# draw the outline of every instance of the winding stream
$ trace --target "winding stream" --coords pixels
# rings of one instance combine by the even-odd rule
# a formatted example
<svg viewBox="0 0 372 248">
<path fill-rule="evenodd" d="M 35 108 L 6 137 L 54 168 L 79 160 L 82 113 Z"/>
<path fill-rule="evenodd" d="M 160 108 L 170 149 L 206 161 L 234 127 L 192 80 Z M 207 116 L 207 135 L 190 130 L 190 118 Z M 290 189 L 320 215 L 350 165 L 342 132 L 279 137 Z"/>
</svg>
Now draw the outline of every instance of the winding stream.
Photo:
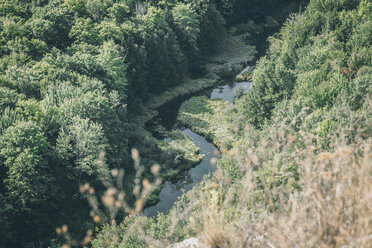
<svg viewBox="0 0 372 248">
<path fill-rule="evenodd" d="M 215 157 L 215 158 L 219 159 L 220 157 L 219 153 L 216 147 L 211 143 L 201 136 L 193 132 L 189 129 L 185 129 L 181 132 L 183 133 L 193 140 L 194 143 L 200 148 L 199 152 L 204 155 L 204 156 L 198 165 L 192 168 L 186 173 L 184 178 L 174 183 L 168 181 L 164 184 L 159 196 L 160 200 L 156 205 L 148 207 L 144 210 L 144 214 L 149 217 L 156 216 L 158 212 L 167 212 L 171 208 L 173 204 L 177 199 L 180 196 L 186 191 L 190 190 L 202 180 L 204 175 L 205 175 L 216 170 L 216 166 L 211 164 L 211 158 Z"/>
<path fill-rule="evenodd" d="M 216 164 L 211 162 L 211 158 L 216 161 L 221 158 L 221 156 L 217 148 L 203 137 L 193 132 L 189 129 L 178 127 L 176 125 L 177 114 L 182 103 L 194 96 L 205 95 L 212 99 L 220 99 L 228 101 L 233 105 L 235 92 L 239 87 L 241 92 L 247 92 L 250 86 L 250 82 L 241 82 L 237 83 L 233 83 L 220 86 L 200 92 L 197 94 L 187 95 L 179 97 L 158 109 L 159 115 L 151 122 L 146 126 L 152 130 L 151 125 L 159 125 L 163 127 L 167 130 L 177 129 L 190 138 L 199 149 L 200 154 L 204 155 L 199 164 L 189 170 L 182 179 L 175 183 L 165 182 L 159 196 L 160 200 L 156 205 L 144 209 L 143 214 L 149 217 L 156 216 L 158 212 L 166 213 L 173 205 L 177 198 L 187 191 L 192 189 L 196 185 L 201 182 L 204 176 L 209 173 L 213 173 L 216 169 Z M 155 133 L 153 134 L 159 138 L 160 138 L 162 133 Z M 246 67 L 243 72 L 247 70 Z"/>
</svg>

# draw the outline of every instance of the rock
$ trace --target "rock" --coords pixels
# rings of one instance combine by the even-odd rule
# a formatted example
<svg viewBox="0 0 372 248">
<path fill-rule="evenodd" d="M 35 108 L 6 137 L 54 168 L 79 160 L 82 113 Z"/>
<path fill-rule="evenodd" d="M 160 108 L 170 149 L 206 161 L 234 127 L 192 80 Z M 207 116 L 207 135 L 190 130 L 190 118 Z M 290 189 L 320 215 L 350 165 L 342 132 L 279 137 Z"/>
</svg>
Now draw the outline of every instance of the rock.
<svg viewBox="0 0 372 248">
<path fill-rule="evenodd" d="M 200 242 L 199 239 L 195 238 L 191 238 L 186 240 L 185 240 L 182 242 L 177 243 L 169 245 L 167 248 L 208 248 Z"/>
</svg>

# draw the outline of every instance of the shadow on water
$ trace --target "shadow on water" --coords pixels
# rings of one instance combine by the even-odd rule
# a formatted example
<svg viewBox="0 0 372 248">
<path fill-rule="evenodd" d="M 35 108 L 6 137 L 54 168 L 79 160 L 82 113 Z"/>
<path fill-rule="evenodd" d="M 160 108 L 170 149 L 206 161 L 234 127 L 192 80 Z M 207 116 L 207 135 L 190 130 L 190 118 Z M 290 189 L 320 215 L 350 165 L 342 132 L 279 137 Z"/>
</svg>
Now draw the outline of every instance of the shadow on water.
<svg viewBox="0 0 372 248">
<path fill-rule="evenodd" d="M 248 91 L 250 87 L 250 82 L 240 82 L 232 85 L 227 85 L 219 86 L 212 91 L 209 96 L 212 99 L 220 99 L 225 100 L 233 104 L 234 102 L 235 97 L 238 93 L 239 92 L 244 93 Z"/>
<path fill-rule="evenodd" d="M 158 108 L 158 115 L 150 121 L 146 123 L 146 129 L 153 133 L 156 138 L 165 138 L 161 134 L 156 132 L 159 126 L 163 127 L 166 131 L 170 131 L 176 128 L 177 118 L 179 110 L 182 104 L 187 100 L 195 96 L 208 95 L 213 91 L 214 87 L 212 87 L 199 92 L 185 95 L 179 97 L 165 104 Z"/>
<path fill-rule="evenodd" d="M 216 170 L 216 166 L 210 162 L 212 158 L 218 159 L 221 157 L 217 148 L 200 135 L 196 134 L 189 129 L 185 129 L 181 131 L 183 133 L 192 139 L 195 144 L 200 148 L 200 153 L 204 155 L 201 161 L 197 166 L 193 168 L 188 171 L 184 178 L 175 183 L 165 182 L 159 196 L 160 200 L 156 205 L 148 207 L 144 211 L 144 215 L 151 217 L 157 215 L 157 212 L 167 212 L 171 207 L 178 197 L 182 195 L 183 192 L 191 190 L 193 187 L 202 181 L 204 175 L 205 175 Z"/>
<path fill-rule="evenodd" d="M 156 216 L 158 212 L 166 213 L 173 205 L 177 198 L 185 192 L 190 190 L 196 185 L 201 182 L 204 176 L 209 173 L 213 173 L 216 169 L 216 167 L 211 161 L 212 157 L 220 160 L 221 156 L 217 148 L 203 137 L 187 129 L 181 127 L 177 127 L 177 117 L 179 109 L 183 102 L 184 102 L 192 97 L 204 95 L 212 99 L 221 99 L 230 102 L 230 104 L 234 104 L 234 96 L 238 90 L 241 92 L 245 92 L 249 90 L 250 84 L 249 82 L 239 82 L 211 88 L 205 90 L 200 92 L 179 97 L 169 102 L 158 109 L 159 115 L 146 124 L 146 128 L 152 132 L 156 138 L 167 140 L 166 133 L 172 130 L 181 130 L 183 134 L 189 137 L 200 150 L 199 152 L 203 155 L 201 162 L 197 165 L 189 170 L 182 179 L 174 183 L 167 181 L 164 184 L 159 196 L 160 200 L 156 205 L 145 208 L 143 214 L 149 217 Z"/>
<path fill-rule="evenodd" d="M 170 131 L 177 128 L 177 116 L 180 108 L 183 103 L 187 100 L 193 97 L 202 95 L 207 96 L 211 99 L 220 99 L 225 100 L 233 104 L 235 96 L 239 90 L 243 93 L 248 91 L 250 86 L 250 82 L 238 82 L 210 88 L 204 90 L 196 93 L 181 96 L 161 106 L 158 110 L 158 115 L 150 121 L 146 123 L 146 129 L 153 133 L 155 137 L 160 139 L 167 138 L 162 135 L 162 128 L 165 131 Z"/>
</svg>

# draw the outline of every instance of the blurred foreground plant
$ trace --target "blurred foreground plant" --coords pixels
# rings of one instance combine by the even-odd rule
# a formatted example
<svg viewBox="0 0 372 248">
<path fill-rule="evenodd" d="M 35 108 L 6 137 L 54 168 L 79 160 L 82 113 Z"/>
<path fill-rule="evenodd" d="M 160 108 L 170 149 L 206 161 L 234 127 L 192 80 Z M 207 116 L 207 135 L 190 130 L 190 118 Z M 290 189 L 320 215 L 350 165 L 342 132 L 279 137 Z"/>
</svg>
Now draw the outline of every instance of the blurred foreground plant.
<svg viewBox="0 0 372 248">
<path fill-rule="evenodd" d="M 115 221 L 119 213 L 124 213 L 124 215 L 129 215 L 133 216 L 141 213 L 145 205 L 146 200 L 155 189 L 161 185 L 162 180 L 159 176 L 160 166 L 156 164 L 151 167 L 151 172 L 154 176 L 154 182 L 150 182 L 147 178 L 142 180 L 142 176 L 144 171 L 144 167 L 140 165 L 140 156 L 138 150 L 132 148 L 132 158 L 134 162 L 134 167 L 136 171 L 134 182 L 133 194 L 135 198 L 134 207 L 127 199 L 127 195 L 123 182 L 125 173 L 123 169 L 115 169 L 111 170 L 111 175 L 103 176 L 101 182 L 106 189 L 101 196 L 97 194 L 95 188 L 88 183 L 88 182 L 80 186 L 80 192 L 85 195 L 92 209 L 90 215 L 95 223 L 100 224 L 106 224 L 115 225 Z M 62 227 L 57 227 L 56 230 L 57 234 L 62 235 L 66 241 L 62 248 L 85 246 L 89 244 L 92 239 L 93 232 L 92 230 L 88 230 L 83 240 L 81 241 L 74 240 L 69 234 L 67 225 L 63 225 Z M 97 162 L 98 166 L 102 166 L 104 162 L 105 153 L 101 152 Z"/>
</svg>

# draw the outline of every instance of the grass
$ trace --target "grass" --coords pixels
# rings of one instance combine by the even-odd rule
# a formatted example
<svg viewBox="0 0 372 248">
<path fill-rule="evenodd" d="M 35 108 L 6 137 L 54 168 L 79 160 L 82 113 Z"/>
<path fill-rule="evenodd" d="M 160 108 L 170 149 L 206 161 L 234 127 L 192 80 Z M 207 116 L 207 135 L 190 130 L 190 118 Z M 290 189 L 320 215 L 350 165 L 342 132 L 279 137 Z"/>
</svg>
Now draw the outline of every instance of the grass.
<svg viewBox="0 0 372 248">
<path fill-rule="evenodd" d="M 255 47 L 245 44 L 242 36 L 234 36 L 231 34 L 226 37 L 225 44 L 226 49 L 215 55 L 209 58 L 205 66 L 205 75 L 197 79 L 186 78 L 182 84 L 155 95 L 150 95 L 145 105 L 138 115 L 134 118 L 133 123 L 136 123 L 137 131 L 143 134 L 143 137 L 155 143 L 160 148 L 162 160 L 161 167 L 161 176 L 164 180 L 175 181 L 183 177 L 185 172 L 200 162 L 201 156 L 197 147 L 191 140 L 181 133 L 176 131 L 167 133 L 170 141 L 157 140 L 153 135 L 144 128 L 146 123 L 156 116 L 158 113 L 157 109 L 166 103 L 178 97 L 183 95 L 195 93 L 210 87 L 221 83 L 221 81 L 231 78 L 244 68 L 248 62 L 252 61 L 256 52 Z M 147 205 L 155 205 L 159 198 L 158 195 L 161 189 L 161 186 L 153 190 L 147 201 Z"/>
<path fill-rule="evenodd" d="M 217 165 L 217 172 L 206 176 L 198 186 L 180 197 L 168 215 L 160 215 L 159 220 L 146 219 L 146 225 L 132 225 L 134 236 L 127 232 L 121 232 L 118 246 L 127 244 L 128 237 L 133 237 L 144 246 L 165 247 L 180 240 L 195 237 L 207 247 L 219 248 L 228 247 L 372 247 L 372 98 L 368 86 L 371 78 L 370 57 L 367 52 L 366 59 L 354 60 L 354 53 L 370 50 L 371 43 L 360 26 L 370 27 L 371 7 L 370 1 L 361 1 L 358 7 L 349 11 L 344 1 L 311 1 L 309 9 L 303 13 L 296 14 L 286 24 L 279 35 L 271 40 L 270 55 L 260 60 L 253 74 L 253 84 L 249 92 L 233 106 L 219 100 L 210 100 L 205 97 L 195 97 L 184 103 L 180 110 L 179 121 L 211 140 L 220 147 L 223 154 Z M 308 71 L 324 72 L 325 78 L 309 77 Z M 249 124 L 252 117 L 264 117 L 257 123 Z M 343 10 L 338 13 L 333 4 L 343 6 Z M 144 221 L 142 217 L 131 217 L 139 222 Z M 113 227 L 107 227 L 106 233 L 111 233 Z M 104 231 L 97 240 L 104 240 Z M 281 97 L 280 93 L 288 94 L 288 98 Z M 332 18 L 334 27 L 329 27 Z M 325 13 L 328 18 L 320 19 Z M 323 25 L 324 34 L 319 25 Z M 316 30 L 320 31 L 311 37 Z"/>
<path fill-rule="evenodd" d="M 178 120 L 184 125 L 191 128 L 195 132 L 200 134 L 210 140 L 221 149 L 231 147 L 231 144 L 236 137 L 232 134 L 234 129 L 235 118 L 234 107 L 226 101 L 216 99 L 212 100 L 204 96 L 197 97 L 194 97 L 183 103 L 179 111 Z"/>
<path fill-rule="evenodd" d="M 361 126 L 367 124 L 371 117 L 367 112 L 354 113 L 346 111 L 351 117 L 350 121 L 343 126 L 338 125 L 337 134 L 329 134 L 327 147 L 313 145 L 324 143 L 324 137 L 303 126 L 300 132 L 295 132 L 291 124 L 305 118 L 311 118 L 305 110 L 291 120 L 276 121 L 276 129 L 261 131 L 247 126 L 231 150 L 225 153 L 218 164 L 218 171 L 190 193 L 184 207 L 178 207 L 174 211 L 190 210 L 180 222 L 186 222 L 194 234 L 208 247 L 372 247 L 372 205 L 372 166 L 372 139 Z M 222 120 L 215 122 L 208 121 L 208 130 L 213 130 L 213 126 L 224 125 Z M 211 114 L 193 114 L 210 121 Z M 212 116 L 225 116 L 217 110 Z M 210 100 L 203 102 L 207 105 L 214 101 Z M 199 130 L 206 130 L 204 123 Z M 198 99 L 194 99 L 190 102 L 196 103 Z M 193 126 L 201 122 L 194 121 Z"/>
<path fill-rule="evenodd" d="M 228 78 L 233 78 L 238 73 L 251 61 L 253 61 L 256 53 L 255 47 L 244 43 L 242 36 L 234 36 L 230 34 L 226 39 L 224 47 L 224 50 L 208 59 L 208 61 L 205 66 L 205 75 L 197 79 L 185 78 L 184 82 L 159 94 L 154 95 L 150 95 L 146 104 L 147 109 L 140 115 L 136 117 L 136 121 L 139 125 L 143 125 L 157 115 L 156 109 L 168 102 L 180 96 L 199 92 L 205 89 L 219 84 Z"/>
<path fill-rule="evenodd" d="M 174 159 L 170 163 L 174 165 L 174 166 L 162 171 L 161 176 L 163 178 L 173 181 L 183 177 L 183 173 L 180 172 L 186 171 L 200 162 L 203 156 L 199 152 L 199 148 L 194 144 L 192 140 L 182 133 L 178 131 L 172 131 L 168 133 L 166 140 L 158 140 L 157 142 L 162 151 Z"/>
<path fill-rule="evenodd" d="M 175 207 L 174 212 L 190 209 L 185 218 L 178 221 L 187 223 L 192 232 L 208 247 L 370 247 L 372 243 L 372 187 L 371 183 L 372 179 L 372 140 L 369 133 L 371 116 L 367 111 L 352 112 L 348 107 L 337 106 L 338 112 L 334 117 L 340 123 L 334 123 L 334 128 L 325 133 L 320 131 L 322 121 L 317 129 L 308 124 L 316 120 L 318 111 L 311 114 L 305 109 L 291 119 L 281 119 L 278 114 L 273 121 L 275 128 L 267 128 L 260 131 L 244 123 L 239 110 L 242 106 L 239 100 L 235 106 L 221 100 L 212 100 L 205 97 L 194 97 L 183 104 L 180 109 L 179 121 L 207 137 L 224 150 L 222 159 L 218 163 L 218 171 L 197 188 L 187 194 L 191 196 L 184 204 L 189 207 Z M 301 123 L 300 127 L 293 128 L 294 123 Z"/>
<path fill-rule="evenodd" d="M 168 156 L 167 165 L 162 165 L 163 168 L 161 176 L 166 180 L 174 181 L 183 176 L 183 172 L 196 165 L 202 159 L 198 153 L 198 149 L 189 138 L 178 132 L 172 132 L 168 134 L 172 142 L 165 142 L 161 140 L 156 140 L 151 133 L 145 130 L 144 125 L 158 114 L 157 109 L 166 103 L 180 96 L 198 92 L 202 90 L 218 84 L 227 78 L 231 78 L 244 68 L 248 62 L 253 60 L 256 52 L 254 46 L 246 45 L 242 36 L 238 36 L 228 35 L 225 41 L 225 45 L 226 49 L 215 55 L 210 58 L 205 66 L 206 73 L 203 77 L 196 79 L 186 78 L 182 84 L 155 95 L 151 95 L 146 103 L 146 108 L 142 110 L 140 114 L 136 116 L 134 121 L 137 125 L 148 138 L 154 140 L 164 153 L 164 156 Z M 161 189 L 156 189 L 151 195 L 147 203 L 154 204 L 158 201 L 157 195 Z"/>
<path fill-rule="evenodd" d="M 225 154 L 218 164 L 218 169 L 215 174 L 207 176 L 198 187 L 180 197 L 168 215 L 160 215 L 156 221 L 150 218 L 132 216 L 121 224 L 120 228 L 114 225 L 106 226 L 95 241 L 96 247 L 110 247 L 102 242 L 116 246 L 134 244 L 141 247 L 166 247 L 170 244 L 191 237 L 196 237 L 207 247 L 371 247 L 372 243 L 372 200 L 372 166 L 372 138 L 364 133 L 363 123 L 371 118 L 367 113 L 349 113 L 353 120 L 346 125 L 338 127 L 337 135 L 330 135 L 327 149 L 316 145 L 322 143 L 324 137 L 315 134 L 304 126 L 301 132 L 295 132 L 290 124 L 310 116 L 303 110 L 299 115 L 289 120 L 276 121 L 277 127 L 267 132 L 248 127 L 241 131 L 240 137 L 233 147 Z M 115 236 L 115 239 L 107 238 L 106 235 Z M 354 133 L 351 137 L 349 131 Z"/>
</svg>

